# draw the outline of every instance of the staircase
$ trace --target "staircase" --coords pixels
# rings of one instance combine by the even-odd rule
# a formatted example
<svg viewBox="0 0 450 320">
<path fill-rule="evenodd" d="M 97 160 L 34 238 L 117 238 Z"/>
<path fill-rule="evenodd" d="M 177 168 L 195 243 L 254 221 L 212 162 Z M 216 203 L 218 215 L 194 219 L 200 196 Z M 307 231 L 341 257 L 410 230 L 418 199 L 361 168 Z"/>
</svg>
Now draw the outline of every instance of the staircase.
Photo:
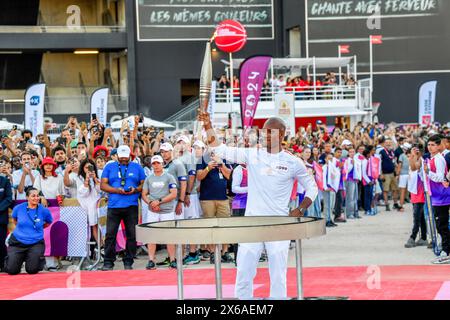
<svg viewBox="0 0 450 320">
<path fill-rule="evenodd" d="M 182 107 L 181 110 L 176 113 L 165 120 L 164 122 L 172 125 L 178 130 L 194 130 L 194 123 L 197 118 L 197 111 L 199 107 L 199 97 L 193 97 L 185 102 Z"/>
</svg>

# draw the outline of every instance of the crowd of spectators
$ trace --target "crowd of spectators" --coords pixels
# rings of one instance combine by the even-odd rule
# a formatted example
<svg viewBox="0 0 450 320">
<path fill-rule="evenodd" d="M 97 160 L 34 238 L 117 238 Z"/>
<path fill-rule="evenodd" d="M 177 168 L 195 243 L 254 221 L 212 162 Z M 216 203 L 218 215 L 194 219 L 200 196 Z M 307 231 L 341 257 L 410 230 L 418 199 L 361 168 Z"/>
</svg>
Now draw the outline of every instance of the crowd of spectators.
<svg viewBox="0 0 450 320">
<path fill-rule="evenodd" d="M 100 242 L 104 248 L 104 270 L 113 270 L 116 257 L 116 236 L 119 223 L 124 222 L 127 242 L 122 261 L 126 269 L 131 269 L 137 252 L 135 227 L 138 222 L 151 222 L 178 219 L 238 216 L 245 214 L 248 175 L 245 165 L 223 161 L 209 150 L 202 135 L 185 132 L 174 133 L 169 136 L 162 130 L 144 127 L 140 116 L 135 116 L 132 122 L 124 120 L 118 139 L 109 127 L 94 118 L 90 123 L 80 123 L 72 116 L 58 138 L 50 139 L 46 127 L 43 133 L 35 137 L 27 129 L 20 132 L 15 129 L 1 137 L 0 152 L 0 268 L 12 274 L 18 273 L 28 254 L 32 257 L 26 269 L 28 273 L 36 273 L 44 267 L 51 272 L 61 268 L 61 257 L 46 257 L 43 262 L 43 229 L 53 221 L 46 208 L 53 200 L 61 205 L 65 199 L 77 199 L 87 216 L 93 239 Z M 352 129 L 341 125 L 330 128 L 320 121 L 299 128 L 294 137 L 286 137 L 282 144 L 285 151 L 296 155 L 314 177 L 322 190 L 305 215 L 325 218 L 327 227 L 333 227 L 350 220 L 378 214 L 378 206 L 403 212 L 408 201 L 414 203 L 414 229 L 405 246 L 429 245 L 423 213 L 423 202 L 410 190 L 411 176 L 423 166 L 422 157 L 433 159 L 439 155 L 446 160 L 445 171 L 436 173 L 436 165 L 426 167 L 432 180 L 448 189 L 448 168 L 450 161 L 450 128 L 437 124 L 424 127 L 413 125 L 403 126 L 359 123 Z M 236 245 L 222 246 L 221 257 L 214 257 L 211 246 L 191 246 L 187 248 L 184 263 L 189 265 L 219 259 L 226 263 L 235 263 Z M 260 131 L 256 128 L 243 132 L 221 131 L 223 141 L 226 145 L 246 148 L 259 147 Z M 149 256 L 147 270 L 164 266 L 177 268 L 173 245 L 167 245 L 167 259 L 156 262 L 156 244 L 146 244 Z M 97 202 L 102 197 L 108 198 L 107 230 L 105 235 L 97 234 L 98 217 Z M 448 203 L 436 210 L 441 222 L 438 231 L 442 234 L 444 251 L 448 248 L 449 234 L 442 226 L 445 217 L 448 225 Z M 8 251 L 4 245 L 7 234 L 8 212 L 16 200 L 26 203 L 14 207 L 12 217 L 17 226 L 15 231 L 10 235 Z M 294 209 L 305 194 L 300 184 L 294 184 L 290 206 Z M 374 163 L 379 165 L 378 175 L 373 168 Z M 416 237 L 421 228 L 421 238 L 416 243 Z M 335 82 L 331 73 L 328 83 Z"/>
</svg>

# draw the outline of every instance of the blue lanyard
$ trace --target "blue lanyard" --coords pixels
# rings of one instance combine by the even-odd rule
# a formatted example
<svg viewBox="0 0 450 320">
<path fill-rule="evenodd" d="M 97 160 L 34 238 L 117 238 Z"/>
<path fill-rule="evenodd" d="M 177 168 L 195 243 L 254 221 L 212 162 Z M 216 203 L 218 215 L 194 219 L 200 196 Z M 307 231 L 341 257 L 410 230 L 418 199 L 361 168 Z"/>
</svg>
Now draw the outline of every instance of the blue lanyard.
<svg viewBox="0 0 450 320">
<path fill-rule="evenodd" d="M 128 169 L 128 164 L 125 168 L 125 172 L 126 173 L 122 174 L 122 170 L 119 163 L 118 164 L 119 173 L 121 180 L 121 185 L 122 187 L 125 186 L 126 182 L 126 178 Z"/>
<path fill-rule="evenodd" d="M 32 222 L 33 224 L 33 228 L 36 229 L 36 223 L 40 222 L 40 219 L 38 217 L 38 211 L 39 207 L 40 206 L 36 207 L 36 212 L 34 216 L 34 220 L 31 216 L 30 213 L 30 209 L 27 205 L 27 215 Z"/>
</svg>

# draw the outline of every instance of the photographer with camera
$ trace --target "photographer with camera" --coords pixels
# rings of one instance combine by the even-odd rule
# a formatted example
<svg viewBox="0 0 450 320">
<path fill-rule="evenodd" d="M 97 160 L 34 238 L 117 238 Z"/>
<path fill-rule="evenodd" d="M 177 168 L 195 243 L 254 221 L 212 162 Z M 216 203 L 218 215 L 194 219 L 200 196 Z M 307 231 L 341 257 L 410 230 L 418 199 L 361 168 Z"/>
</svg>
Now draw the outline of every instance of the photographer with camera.
<svg viewBox="0 0 450 320">
<path fill-rule="evenodd" d="M 201 163 L 199 162 L 196 166 L 196 177 L 200 182 L 200 193 L 199 198 L 204 218 L 222 218 L 229 217 L 231 214 L 230 203 L 227 196 L 227 182 L 231 177 L 232 170 L 230 165 L 228 164 L 213 152 L 210 152 L 203 155 Z M 222 257 L 215 257 L 213 251 L 213 245 L 208 245 L 208 249 L 210 253 L 210 263 L 214 263 L 215 258 L 220 259 L 225 263 L 229 263 L 233 262 L 233 259 L 228 252 L 228 244 L 222 244 Z"/>
<path fill-rule="evenodd" d="M 109 194 L 108 199 L 107 226 L 105 244 L 105 256 L 104 260 L 103 271 L 113 270 L 116 257 L 116 237 L 120 223 L 123 221 L 125 225 L 125 231 L 127 240 L 126 245 L 126 255 L 123 260 L 125 270 L 131 270 L 136 252 L 136 232 L 135 228 L 138 222 L 138 202 L 144 181 L 146 177 L 144 171 L 140 165 L 130 161 L 131 152 L 129 147 L 125 145 L 121 145 L 117 150 L 118 162 L 111 162 L 106 165 L 103 171 L 101 179 L 101 190 Z"/>
<path fill-rule="evenodd" d="M 75 157 L 73 157 L 68 160 L 68 163 L 64 171 L 64 177 L 63 175 L 64 180 L 65 194 L 67 198 L 78 198 L 77 195 L 78 194 L 77 181 L 78 173 L 80 165 L 80 161 Z"/>
<path fill-rule="evenodd" d="M 92 154 L 93 150 L 97 145 L 101 145 L 103 143 L 104 133 L 105 130 L 104 125 L 99 122 L 97 118 L 96 114 L 92 114 L 91 121 L 89 125 L 88 130 L 90 133 L 90 135 L 89 154 Z"/>
<path fill-rule="evenodd" d="M 34 183 L 37 176 L 39 176 L 39 171 L 34 169 L 32 163 L 32 158 L 30 153 L 25 151 L 21 155 L 20 160 L 21 158 L 21 168 L 17 170 L 13 171 L 12 175 L 13 183 L 13 187 L 16 191 L 16 195 L 15 200 L 25 200 L 26 196 L 25 194 L 27 189 L 33 186 Z"/>
</svg>

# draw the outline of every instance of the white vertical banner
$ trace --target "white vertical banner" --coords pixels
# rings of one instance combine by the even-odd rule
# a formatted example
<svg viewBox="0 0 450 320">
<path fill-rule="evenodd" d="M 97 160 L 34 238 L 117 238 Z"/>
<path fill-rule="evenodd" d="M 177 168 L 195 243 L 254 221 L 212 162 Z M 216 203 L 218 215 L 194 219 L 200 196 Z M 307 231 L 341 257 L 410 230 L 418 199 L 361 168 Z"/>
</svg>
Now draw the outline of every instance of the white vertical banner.
<svg viewBox="0 0 450 320">
<path fill-rule="evenodd" d="M 93 93 L 91 97 L 91 115 L 96 113 L 98 121 L 103 124 L 103 125 L 107 123 L 108 100 L 109 92 L 109 88 L 100 88 L 93 92 Z"/>
<path fill-rule="evenodd" d="M 428 125 L 434 122 L 435 118 L 435 101 L 436 95 L 437 81 L 431 81 L 425 83 L 420 87 L 419 94 L 419 124 L 424 125 Z"/>
<path fill-rule="evenodd" d="M 44 83 L 32 84 L 26 91 L 25 96 L 25 122 L 25 129 L 31 130 L 34 138 L 38 134 L 42 134 L 44 130 L 44 108 L 45 92 L 46 84 Z"/>
<path fill-rule="evenodd" d="M 295 126 L 295 98 L 294 94 L 289 94 L 281 93 L 275 95 L 275 116 L 279 117 L 283 119 L 286 125 L 286 134 L 288 137 L 292 137 L 296 135 Z"/>
</svg>

